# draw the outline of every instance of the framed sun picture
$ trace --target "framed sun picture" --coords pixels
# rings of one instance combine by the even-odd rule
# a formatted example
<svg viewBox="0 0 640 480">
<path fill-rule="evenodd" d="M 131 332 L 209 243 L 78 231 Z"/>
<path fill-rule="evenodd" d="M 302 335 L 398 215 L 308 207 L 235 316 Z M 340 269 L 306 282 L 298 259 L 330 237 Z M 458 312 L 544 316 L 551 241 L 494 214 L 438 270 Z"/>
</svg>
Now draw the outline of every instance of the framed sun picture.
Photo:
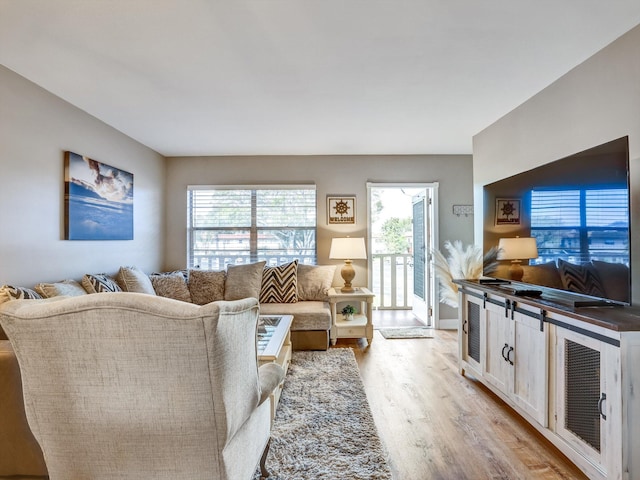
<svg viewBox="0 0 640 480">
<path fill-rule="evenodd" d="M 99 162 L 72 152 L 65 152 L 64 168 L 65 174 L 65 240 L 133 240 L 133 174 Z"/>
<path fill-rule="evenodd" d="M 495 225 L 520 225 L 520 199 L 508 198 L 496 198 L 496 204 Z"/>
<path fill-rule="evenodd" d="M 327 195 L 327 224 L 356 224 L 356 196 L 343 196 Z"/>
</svg>

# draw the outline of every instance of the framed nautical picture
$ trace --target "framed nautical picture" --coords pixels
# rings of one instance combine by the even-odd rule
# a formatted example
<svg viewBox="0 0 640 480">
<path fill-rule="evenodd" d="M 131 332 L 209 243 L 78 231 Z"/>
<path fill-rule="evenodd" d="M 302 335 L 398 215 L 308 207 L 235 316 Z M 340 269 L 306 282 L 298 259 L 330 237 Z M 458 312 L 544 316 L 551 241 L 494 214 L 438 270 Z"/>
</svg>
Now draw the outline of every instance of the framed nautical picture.
<svg viewBox="0 0 640 480">
<path fill-rule="evenodd" d="M 356 196 L 339 196 L 327 195 L 327 218 L 328 224 L 356 224 L 356 215 L 355 211 L 356 203 Z"/>
<path fill-rule="evenodd" d="M 67 151 L 65 155 L 64 163 L 65 179 L 65 240 L 133 240 L 133 174 L 75 153 Z"/>
<path fill-rule="evenodd" d="M 496 198 L 496 204 L 495 225 L 520 225 L 520 199 L 508 198 Z"/>
</svg>

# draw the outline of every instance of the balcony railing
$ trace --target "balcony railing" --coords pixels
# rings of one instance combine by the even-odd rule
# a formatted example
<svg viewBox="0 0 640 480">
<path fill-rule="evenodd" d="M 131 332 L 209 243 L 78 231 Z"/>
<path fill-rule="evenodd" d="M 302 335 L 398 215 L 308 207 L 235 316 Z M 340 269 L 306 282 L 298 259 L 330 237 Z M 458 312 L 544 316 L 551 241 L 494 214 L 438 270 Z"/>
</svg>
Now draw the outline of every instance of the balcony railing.
<svg viewBox="0 0 640 480">
<path fill-rule="evenodd" d="M 374 254 L 371 259 L 372 265 L 372 281 L 371 290 L 376 295 L 375 306 L 380 309 L 411 309 L 413 297 L 413 254 Z M 203 253 L 195 253 L 193 259 L 193 265 L 206 270 L 224 270 L 229 265 L 238 265 L 251 263 L 252 259 L 248 254 L 232 255 L 225 257 Z M 257 261 L 266 261 L 268 266 L 277 266 L 298 259 L 301 264 L 315 264 L 315 258 L 297 255 L 286 255 L 260 256 Z"/>
<path fill-rule="evenodd" d="M 372 254 L 372 292 L 376 294 L 376 304 L 378 309 L 411 309 L 413 297 L 413 255 L 409 254 Z"/>
<path fill-rule="evenodd" d="M 202 254 L 194 254 L 193 259 L 193 266 L 205 270 L 225 270 L 228 265 L 237 265 L 248 264 L 254 261 L 249 254 L 242 254 L 223 257 L 222 256 Z M 290 255 L 271 255 L 267 256 L 259 255 L 257 261 L 266 261 L 266 266 L 275 266 L 284 264 L 292 261 L 296 259 L 302 264 L 315 264 L 315 257 L 299 255 L 294 254 Z"/>
</svg>

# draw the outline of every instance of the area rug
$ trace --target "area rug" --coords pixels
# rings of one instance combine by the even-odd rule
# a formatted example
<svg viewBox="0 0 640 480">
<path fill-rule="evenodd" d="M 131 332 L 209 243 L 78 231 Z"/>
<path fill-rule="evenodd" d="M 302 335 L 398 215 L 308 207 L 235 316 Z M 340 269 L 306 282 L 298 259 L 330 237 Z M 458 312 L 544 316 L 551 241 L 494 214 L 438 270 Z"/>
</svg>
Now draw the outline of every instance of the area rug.
<svg viewBox="0 0 640 480">
<path fill-rule="evenodd" d="M 267 459 L 267 467 L 273 480 L 327 480 L 350 479 L 385 480 L 392 479 L 385 452 L 377 433 L 353 351 L 347 347 L 325 351 L 294 351 L 272 430 L 270 454 Z"/>
<path fill-rule="evenodd" d="M 420 338 L 433 338 L 433 329 L 425 327 L 399 327 L 395 328 L 383 328 L 379 330 L 383 337 L 387 339 L 397 339 Z"/>
</svg>

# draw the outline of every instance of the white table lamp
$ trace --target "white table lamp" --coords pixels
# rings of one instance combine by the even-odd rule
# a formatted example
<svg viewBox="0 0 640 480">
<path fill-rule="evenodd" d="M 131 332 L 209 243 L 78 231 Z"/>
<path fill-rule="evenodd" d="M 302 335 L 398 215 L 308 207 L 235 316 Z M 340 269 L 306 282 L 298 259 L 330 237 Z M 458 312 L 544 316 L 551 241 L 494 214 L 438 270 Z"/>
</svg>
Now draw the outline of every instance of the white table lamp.
<svg viewBox="0 0 640 480">
<path fill-rule="evenodd" d="M 524 270 L 520 264 L 522 260 L 534 259 L 538 257 L 536 239 L 532 237 L 516 237 L 514 238 L 501 238 L 498 245 L 499 251 L 497 257 L 498 260 L 511 260 L 511 266 L 509 272 L 511 279 L 517 281 L 522 280 Z"/>
<path fill-rule="evenodd" d="M 345 238 L 333 238 L 329 256 L 330 259 L 341 259 L 345 261 L 345 265 L 341 268 L 341 275 L 345 283 L 341 290 L 344 293 L 353 292 L 352 281 L 355 276 L 355 271 L 352 265 L 352 260 L 357 259 L 365 259 L 367 258 L 364 238 L 355 238 L 347 237 Z"/>
</svg>

